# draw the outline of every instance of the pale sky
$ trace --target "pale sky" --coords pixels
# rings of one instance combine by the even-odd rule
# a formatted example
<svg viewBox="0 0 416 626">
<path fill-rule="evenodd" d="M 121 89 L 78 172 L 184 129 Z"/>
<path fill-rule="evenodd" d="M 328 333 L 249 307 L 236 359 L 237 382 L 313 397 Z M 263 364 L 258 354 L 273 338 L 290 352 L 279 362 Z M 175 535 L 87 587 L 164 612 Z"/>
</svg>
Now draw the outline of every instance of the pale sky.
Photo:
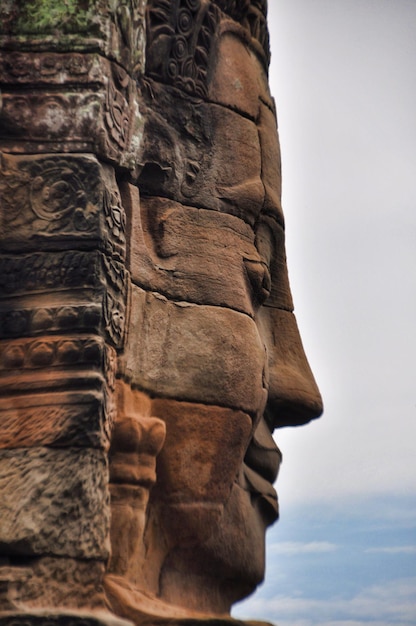
<svg viewBox="0 0 416 626">
<path fill-rule="evenodd" d="M 269 531 L 266 582 L 252 598 L 236 607 L 235 616 L 268 620 L 283 626 L 412 626 L 416 623 L 416 386 L 415 382 L 416 316 L 416 0 L 269 0 L 269 23 L 272 49 L 271 88 L 277 103 L 283 163 L 283 199 L 287 228 L 288 264 L 297 317 L 308 357 L 324 398 L 324 417 L 305 427 L 277 431 L 274 436 L 283 453 L 283 465 L 277 482 L 281 511 L 279 523 Z"/>
<path fill-rule="evenodd" d="M 416 492 L 416 386 L 415 382 L 416 326 L 416 1 L 410 0 L 269 0 L 269 14 L 272 48 L 271 87 L 277 103 L 283 162 L 283 199 L 287 224 L 288 262 L 297 315 L 306 349 L 324 398 L 325 414 L 316 424 L 290 432 L 276 433 L 276 439 L 283 449 L 286 465 L 280 487 L 281 496 L 290 499 L 346 497 L 348 493 Z M 299 470 L 302 475 L 302 484 L 291 485 Z"/>
</svg>

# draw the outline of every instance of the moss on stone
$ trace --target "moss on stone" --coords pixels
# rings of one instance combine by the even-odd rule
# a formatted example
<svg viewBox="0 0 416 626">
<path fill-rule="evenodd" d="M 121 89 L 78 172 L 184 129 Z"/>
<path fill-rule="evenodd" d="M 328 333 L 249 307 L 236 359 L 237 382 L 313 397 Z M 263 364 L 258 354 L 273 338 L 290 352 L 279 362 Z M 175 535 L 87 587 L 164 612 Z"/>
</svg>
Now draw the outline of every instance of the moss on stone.
<svg viewBox="0 0 416 626">
<path fill-rule="evenodd" d="M 93 8 L 88 0 L 26 0 L 23 4 L 18 20 L 18 28 L 20 32 L 43 32 L 43 33 L 60 31 L 63 32 L 78 32 L 86 29 L 90 24 L 93 12 Z"/>
</svg>

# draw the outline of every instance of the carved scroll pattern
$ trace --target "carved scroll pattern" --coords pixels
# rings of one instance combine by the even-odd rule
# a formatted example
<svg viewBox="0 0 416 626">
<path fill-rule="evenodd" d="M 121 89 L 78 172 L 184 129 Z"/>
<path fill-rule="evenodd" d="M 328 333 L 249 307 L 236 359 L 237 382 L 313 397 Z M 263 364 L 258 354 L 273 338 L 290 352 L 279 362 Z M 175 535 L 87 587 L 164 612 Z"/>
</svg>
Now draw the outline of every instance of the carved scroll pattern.
<svg viewBox="0 0 416 626">
<path fill-rule="evenodd" d="M 125 255 L 125 217 L 117 187 L 94 158 L 82 157 L 60 156 L 40 158 L 11 157 L 4 157 L 0 181 L 0 217 L 2 229 L 1 247 L 8 249 L 30 249 L 36 243 L 37 249 L 41 241 L 43 247 L 56 245 L 56 241 L 85 240 L 91 241 L 91 247 L 98 245 L 107 254 L 123 259 Z"/>
<path fill-rule="evenodd" d="M 148 39 L 147 44 L 147 65 L 149 76 L 175 86 L 191 94 L 203 97 L 207 95 L 207 76 L 210 52 L 213 38 L 217 29 L 220 15 L 218 8 L 213 3 L 205 3 L 198 0 L 178 0 L 171 2 L 167 0 L 152 0 L 148 3 L 147 16 Z"/>
<path fill-rule="evenodd" d="M 147 72 L 150 77 L 174 86 L 192 95 L 203 97 L 207 97 L 207 83 L 209 76 L 211 51 L 221 18 L 221 11 L 242 25 L 249 34 L 267 67 L 270 59 L 269 40 L 266 18 L 266 0 L 217 0 L 213 2 L 205 2 L 201 0 L 150 0 L 147 9 Z"/>
<path fill-rule="evenodd" d="M 270 59 L 270 54 L 269 35 L 267 25 L 267 0 L 214 0 L 219 7 L 227 14 L 242 25 L 250 34 L 251 38 L 258 43 L 257 49 L 261 52 L 266 66 L 268 66 Z"/>
<path fill-rule="evenodd" d="M 128 275 L 122 263 L 112 260 L 97 252 L 81 252 L 72 250 L 67 252 L 37 253 L 19 256 L 0 255 L 0 292 L 5 298 L 22 295 L 31 299 L 36 294 L 55 292 L 70 293 L 74 288 L 82 289 L 95 288 L 95 295 L 90 297 L 91 303 L 67 304 L 56 307 L 22 307 L 11 299 L 7 304 L 0 301 L 0 338 L 37 335 L 46 332 L 66 331 L 89 332 L 94 331 L 100 333 L 104 330 L 106 336 L 115 347 L 121 347 L 124 335 Z"/>
</svg>

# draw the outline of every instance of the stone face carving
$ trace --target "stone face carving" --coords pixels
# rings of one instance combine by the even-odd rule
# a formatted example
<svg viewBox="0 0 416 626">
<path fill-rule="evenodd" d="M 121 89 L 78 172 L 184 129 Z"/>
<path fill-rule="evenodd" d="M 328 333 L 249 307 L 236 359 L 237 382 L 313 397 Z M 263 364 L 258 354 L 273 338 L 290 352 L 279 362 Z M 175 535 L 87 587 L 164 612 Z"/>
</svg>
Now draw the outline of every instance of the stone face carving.
<svg viewBox="0 0 416 626">
<path fill-rule="evenodd" d="M 5 624 L 142 624 L 181 623 L 185 620 L 231 622 L 230 606 L 254 590 L 264 576 L 264 534 L 279 513 L 274 484 L 282 457 L 272 437 L 274 428 L 305 423 L 321 414 L 321 399 L 301 345 L 286 270 L 279 147 L 274 104 L 267 85 L 269 51 L 265 0 L 69 0 L 65 2 L 15 1 L 2 3 L 0 35 L 0 151 L 0 623 Z"/>
</svg>

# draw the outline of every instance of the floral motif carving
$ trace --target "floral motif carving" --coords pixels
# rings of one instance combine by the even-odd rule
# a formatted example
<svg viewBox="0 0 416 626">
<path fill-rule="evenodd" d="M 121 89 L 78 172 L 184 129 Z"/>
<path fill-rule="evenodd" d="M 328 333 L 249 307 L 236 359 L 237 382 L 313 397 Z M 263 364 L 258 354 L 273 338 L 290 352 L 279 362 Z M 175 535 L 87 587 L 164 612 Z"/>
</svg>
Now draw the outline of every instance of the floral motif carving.
<svg viewBox="0 0 416 626">
<path fill-rule="evenodd" d="M 104 341 L 98 337 L 76 338 L 53 338 L 49 337 L 32 340 L 14 340 L 3 343 L 0 347 L 0 371 L 7 372 L 13 369 L 32 369 L 49 367 L 72 366 L 89 366 L 104 367 L 105 349 Z"/>
<path fill-rule="evenodd" d="M 91 82 L 100 78 L 100 63 L 96 55 L 75 53 L 69 54 L 60 54 L 52 52 L 28 55 L 27 53 L 16 51 L 3 54 L 0 58 L 0 79 L 4 83 L 24 84 L 30 82 L 39 86 L 43 84 L 58 84 L 64 82 Z"/>
<path fill-rule="evenodd" d="M 212 41 L 218 26 L 220 14 L 218 9 L 214 4 L 195 0 L 177 0 L 173 2 L 169 0 L 153 0 L 148 3 L 147 16 L 148 37 L 147 48 L 147 67 L 149 75 L 157 80 L 171 84 L 190 94 L 202 97 L 207 96 L 207 78 Z"/>
<path fill-rule="evenodd" d="M 211 52 L 220 21 L 222 12 L 238 22 L 248 33 L 266 68 L 270 60 L 269 41 L 266 17 L 267 9 L 267 0 L 215 0 L 211 2 L 200 0 L 150 0 L 147 9 L 147 72 L 152 78 L 175 86 L 191 95 L 207 97 L 207 82 L 209 78 Z"/>
<path fill-rule="evenodd" d="M 0 293 L 4 298 L 32 293 L 48 293 L 52 291 L 71 291 L 76 288 L 93 288 L 95 292 L 95 303 L 88 306 L 63 305 L 59 307 L 34 308 L 30 311 L 24 308 L 17 308 L 11 299 L 8 306 L 0 311 L 0 337 L 20 337 L 35 335 L 48 331 L 57 332 L 76 330 L 80 332 L 90 331 L 101 333 L 103 329 L 106 336 L 112 344 L 119 348 L 123 343 L 126 312 L 127 286 L 128 275 L 122 263 L 97 252 L 68 251 L 64 252 L 38 253 L 23 255 L 0 255 Z"/>
<path fill-rule="evenodd" d="M 18 309 L 13 308 L 6 310 L 0 310 L 0 338 L 18 337 L 31 336 L 47 332 L 72 332 L 76 329 L 79 332 L 93 332 L 99 330 L 101 322 L 101 309 L 99 305 L 91 303 L 87 305 L 65 305 L 57 307 Z"/>
<path fill-rule="evenodd" d="M 117 187 L 94 158 L 79 157 L 27 158 L 10 156 L 3 159 L 2 175 L 0 179 L 0 217 L 2 224 L 2 246 L 13 249 L 14 244 L 28 248 L 34 245 L 38 248 L 41 241 L 43 247 L 49 240 L 59 238 L 64 240 L 79 239 L 88 239 L 95 248 L 97 240 L 101 241 L 100 247 L 110 254 L 123 258 L 125 253 L 125 217 Z"/>
</svg>

